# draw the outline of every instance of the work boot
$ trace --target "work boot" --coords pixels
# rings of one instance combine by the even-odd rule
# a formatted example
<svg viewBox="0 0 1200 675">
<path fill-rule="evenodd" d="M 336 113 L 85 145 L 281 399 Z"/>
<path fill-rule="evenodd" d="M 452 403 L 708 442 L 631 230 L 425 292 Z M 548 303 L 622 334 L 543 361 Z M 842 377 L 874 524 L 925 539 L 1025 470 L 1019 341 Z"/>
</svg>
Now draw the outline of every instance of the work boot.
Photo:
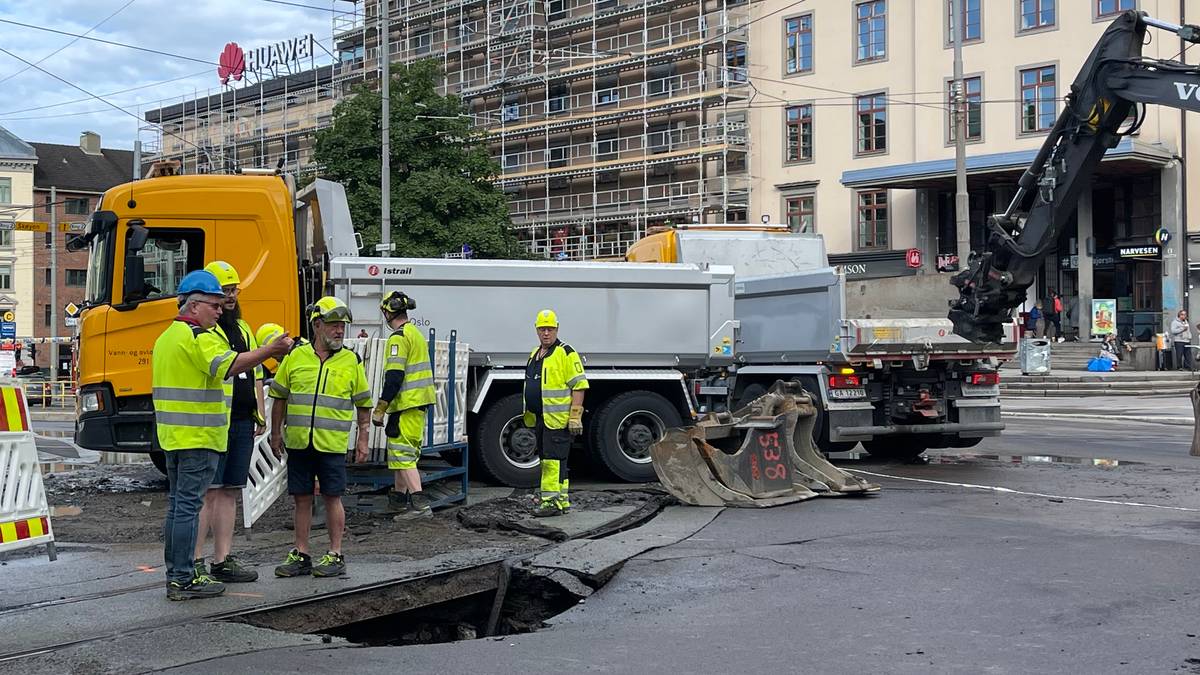
<svg viewBox="0 0 1200 675">
<path fill-rule="evenodd" d="M 277 577 L 292 577 L 312 574 L 313 570 L 312 560 L 309 554 L 299 552 L 298 549 L 293 548 L 289 553 L 285 561 L 282 565 L 276 567 L 274 571 Z"/>
<path fill-rule="evenodd" d="M 554 501 L 550 500 L 546 500 L 541 502 L 537 508 L 533 511 L 533 515 L 538 518 L 560 516 L 564 513 L 563 509 Z"/>
<path fill-rule="evenodd" d="M 410 501 L 408 492 L 399 492 L 393 489 L 389 491 L 387 496 L 388 500 L 388 505 L 389 511 L 402 515 L 410 510 Z"/>
<path fill-rule="evenodd" d="M 429 517 L 432 517 L 432 510 L 428 500 L 423 492 L 410 493 L 410 504 L 409 509 L 394 517 L 394 521 L 410 520 Z"/>
<path fill-rule="evenodd" d="M 345 565 L 344 558 L 342 554 L 329 551 L 320 559 L 316 565 L 311 568 L 311 572 L 314 577 L 330 577 L 342 575 L 345 571 Z"/>
<path fill-rule="evenodd" d="M 222 596 L 225 592 L 225 585 L 206 574 L 197 574 L 193 579 L 185 584 L 175 581 L 168 582 L 167 599 L 174 601 L 208 598 Z"/>
<path fill-rule="evenodd" d="M 258 577 L 257 571 L 245 567 L 232 555 L 227 555 L 225 561 L 218 563 L 213 563 L 211 567 L 211 576 L 224 583 L 244 583 L 256 581 Z"/>
</svg>

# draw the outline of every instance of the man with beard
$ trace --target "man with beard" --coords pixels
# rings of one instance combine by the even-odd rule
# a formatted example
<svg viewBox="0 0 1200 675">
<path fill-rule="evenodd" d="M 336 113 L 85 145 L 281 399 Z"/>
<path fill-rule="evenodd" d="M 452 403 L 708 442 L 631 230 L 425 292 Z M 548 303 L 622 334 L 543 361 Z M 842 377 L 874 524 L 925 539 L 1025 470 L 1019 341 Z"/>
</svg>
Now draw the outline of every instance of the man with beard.
<svg viewBox="0 0 1200 675">
<path fill-rule="evenodd" d="M 326 295 L 306 309 L 311 326 L 312 342 L 294 349 L 281 361 L 268 393 L 276 401 L 272 408 L 270 443 L 276 457 L 281 457 L 284 449 L 288 452 L 288 491 L 295 500 L 294 524 L 295 546 L 274 573 L 279 577 L 310 575 L 321 577 L 339 576 L 345 572 L 345 563 L 341 548 L 345 519 L 341 498 L 346 486 L 346 456 L 351 428 L 357 426 L 355 461 L 367 462 L 371 411 L 371 396 L 364 368 L 358 356 L 343 345 L 347 325 L 352 319 L 349 308 L 339 299 Z M 325 507 L 331 549 L 314 565 L 309 552 L 309 534 L 311 526 L 314 480 L 318 480 Z"/>
</svg>

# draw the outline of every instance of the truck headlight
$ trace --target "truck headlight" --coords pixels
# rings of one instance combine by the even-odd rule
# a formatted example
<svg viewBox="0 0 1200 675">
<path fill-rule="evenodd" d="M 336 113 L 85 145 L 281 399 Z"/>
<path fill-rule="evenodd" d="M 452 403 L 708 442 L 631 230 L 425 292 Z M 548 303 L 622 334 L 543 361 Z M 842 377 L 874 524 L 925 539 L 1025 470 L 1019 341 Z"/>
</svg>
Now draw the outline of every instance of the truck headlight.
<svg viewBox="0 0 1200 675">
<path fill-rule="evenodd" d="M 85 413 L 97 412 L 103 409 L 103 403 L 99 393 L 92 391 L 84 392 L 79 394 L 80 412 Z"/>
</svg>

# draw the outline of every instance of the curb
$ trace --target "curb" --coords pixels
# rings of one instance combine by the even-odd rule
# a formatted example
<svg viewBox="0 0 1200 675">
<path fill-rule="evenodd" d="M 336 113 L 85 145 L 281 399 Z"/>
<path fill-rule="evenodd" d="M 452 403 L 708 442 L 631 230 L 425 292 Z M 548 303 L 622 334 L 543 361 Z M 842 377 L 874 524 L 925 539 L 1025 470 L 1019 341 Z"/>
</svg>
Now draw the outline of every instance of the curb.
<svg viewBox="0 0 1200 675">
<path fill-rule="evenodd" d="M 1007 412 L 1001 411 L 1001 417 L 1044 419 L 1078 419 L 1101 420 L 1112 420 L 1115 416 L 1089 413 L 1043 412 L 1021 412 L 1017 411 Z M 1181 426 L 1194 426 L 1194 418 L 1182 416 L 1120 416 L 1121 420 L 1127 421 L 1153 423 Z"/>
</svg>

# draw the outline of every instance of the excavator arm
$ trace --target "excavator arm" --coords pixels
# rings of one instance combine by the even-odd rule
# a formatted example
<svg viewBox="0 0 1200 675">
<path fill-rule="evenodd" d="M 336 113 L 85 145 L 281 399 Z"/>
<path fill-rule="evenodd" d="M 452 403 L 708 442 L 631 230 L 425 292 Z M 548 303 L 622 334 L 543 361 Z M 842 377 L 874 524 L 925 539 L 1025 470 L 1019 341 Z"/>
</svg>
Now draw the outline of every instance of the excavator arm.
<svg viewBox="0 0 1200 675">
<path fill-rule="evenodd" d="M 1052 251 L 1062 227 L 1067 223 L 1085 189 L 1089 188 L 1100 161 L 1132 128 L 1121 130 L 1135 104 L 1158 104 L 1200 112 L 1200 68 L 1176 61 L 1146 59 L 1141 53 L 1149 26 L 1175 33 L 1186 42 L 1200 43 L 1200 26 L 1179 26 L 1154 19 L 1142 12 L 1128 11 L 1117 17 L 1101 37 L 1071 86 L 1064 109 L 1036 156 L 1019 180 L 1018 190 L 1004 213 L 993 215 L 988 219 L 986 249 L 971 254 L 967 268 L 950 279 L 960 292 L 959 299 L 951 301 L 950 317 L 956 333 L 977 343 L 999 342 L 1005 325 L 1011 322 L 1013 310 L 1022 304 L 1046 256 Z M 1141 115 L 1132 125 L 1140 125 Z"/>
</svg>

